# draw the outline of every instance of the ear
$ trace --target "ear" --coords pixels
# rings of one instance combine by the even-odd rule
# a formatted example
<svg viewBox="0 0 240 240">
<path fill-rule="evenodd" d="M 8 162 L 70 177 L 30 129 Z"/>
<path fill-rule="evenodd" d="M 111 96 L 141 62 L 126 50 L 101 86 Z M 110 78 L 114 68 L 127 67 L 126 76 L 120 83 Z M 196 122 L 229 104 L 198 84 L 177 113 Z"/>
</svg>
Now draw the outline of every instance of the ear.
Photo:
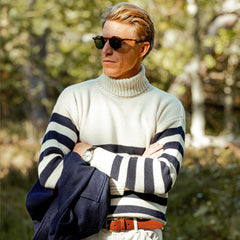
<svg viewBox="0 0 240 240">
<path fill-rule="evenodd" d="M 144 58 L 144 57 L 147 53 L 150 47 L 150 43 L 148 42 L 143 42 L 141 45 L 139 55 L 140 58 Z"/>
</svg>

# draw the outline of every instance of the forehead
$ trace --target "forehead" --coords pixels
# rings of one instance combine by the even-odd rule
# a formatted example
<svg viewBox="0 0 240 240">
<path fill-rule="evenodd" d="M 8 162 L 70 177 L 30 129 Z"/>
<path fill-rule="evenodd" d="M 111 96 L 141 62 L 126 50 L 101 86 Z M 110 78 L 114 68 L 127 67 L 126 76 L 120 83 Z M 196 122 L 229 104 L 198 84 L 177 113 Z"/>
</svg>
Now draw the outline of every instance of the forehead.
<svg viewBox="0 0 240 240">
<path fill-rule="evenodd" d="M 107 20 L 104 25 L 102 30 L 103 34 L 104 37 L 108 37 L 117 36 L 121 38 L 136 38 L 135 27 L 128 23 L 116 22 L 118 21 Z"/>
</svg>

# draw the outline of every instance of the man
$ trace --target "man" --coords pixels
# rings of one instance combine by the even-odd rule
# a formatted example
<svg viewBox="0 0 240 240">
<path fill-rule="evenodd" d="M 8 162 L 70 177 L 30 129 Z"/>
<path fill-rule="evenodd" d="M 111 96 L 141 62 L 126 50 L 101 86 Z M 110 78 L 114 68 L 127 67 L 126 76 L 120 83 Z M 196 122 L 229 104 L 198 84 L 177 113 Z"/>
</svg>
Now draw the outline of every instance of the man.
<svg viewBox="0 0 240 240">
<path fill-rule="evenodd" d="M 111 205 L 105 228 L 87 239 L 162 239 L 162 228 L 166 223 L 166 215 L 168 192 L 175 183 L 182 161 L 184 148 L 185 114 L 181 103 L 174 97 L 165 92 L 150 85 L 145 75 L 145 69 L 142 63 L 143 58 L 149 53 L 152 48 L 154 39 L 154 27 L 148 13 L 144 10 L 134 5 L 126 3 L 120 3 L 109 9 L 104 17 L 102 35 L 94 38 L 96 48 L 101 49 L 102 57 L 103 74 L 96 79 L 71 86 L 63 91 L 56 104 L 43 141 L 39 163 L 39 178 L 42 185 L 49 188 L 57 188 L 63 167 L 63 159 L 66 154 L 73 151 L 90 164 L 106 174 L 110 177 L 111 199 Z"/>
</svg>

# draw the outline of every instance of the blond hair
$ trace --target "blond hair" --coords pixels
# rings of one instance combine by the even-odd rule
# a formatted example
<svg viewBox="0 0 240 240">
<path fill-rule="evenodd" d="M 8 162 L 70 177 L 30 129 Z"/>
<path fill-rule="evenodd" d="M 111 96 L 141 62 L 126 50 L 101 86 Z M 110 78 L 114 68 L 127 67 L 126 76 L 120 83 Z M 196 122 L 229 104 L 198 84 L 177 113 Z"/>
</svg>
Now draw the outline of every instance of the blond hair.
<svg viewBox="0 0 240 240">
<path fill-rule="evenodd" d="M 116 4 L 115 6 L 108 8 L 106 12 L 103 16 L 103 27 L 107 20 L 111 20 L 118 21 L 124 23 L 128 23 L 132 24 L 135 28 L 138 37 L 140 41 L 146 41 L 150 43 L 150 47 L 146 55 L 145 56 L 150 52 L 153 46 L 154 42 L 154 36 L 155 34 L 154 25 L 147 11 L 133 4 L 123 2 L 123 3 Z"/>
</svg>

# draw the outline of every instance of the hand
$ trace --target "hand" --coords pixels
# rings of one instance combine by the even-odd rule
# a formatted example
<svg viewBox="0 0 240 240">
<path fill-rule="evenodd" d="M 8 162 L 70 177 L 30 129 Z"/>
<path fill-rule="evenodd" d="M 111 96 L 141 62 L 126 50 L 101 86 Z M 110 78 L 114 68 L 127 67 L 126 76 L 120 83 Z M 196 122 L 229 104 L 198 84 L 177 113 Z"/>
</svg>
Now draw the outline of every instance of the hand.
<svg viewBox="0 0 240 240">
<path fill-rule="evenodd" d="M 157 142 L 151 145 L 150 146 L 150 147 L 146 149 L 142 156 L 145 157 L 151 158 L 155 158 L 160 156 L 164 150 L 163 147 L 165 147 L 161 144 Z"/>
<path fill-rule="evenodd" d="M 78 153 L 80 156 L 81 158 L 82 156 L 85 152 L 86 150 L 92 147 L 93 146 L 85 142 L 79 142 L 77 143 L 76 143 L 74 148 L 73 151 L 74 152 Z"/>
</svg>

